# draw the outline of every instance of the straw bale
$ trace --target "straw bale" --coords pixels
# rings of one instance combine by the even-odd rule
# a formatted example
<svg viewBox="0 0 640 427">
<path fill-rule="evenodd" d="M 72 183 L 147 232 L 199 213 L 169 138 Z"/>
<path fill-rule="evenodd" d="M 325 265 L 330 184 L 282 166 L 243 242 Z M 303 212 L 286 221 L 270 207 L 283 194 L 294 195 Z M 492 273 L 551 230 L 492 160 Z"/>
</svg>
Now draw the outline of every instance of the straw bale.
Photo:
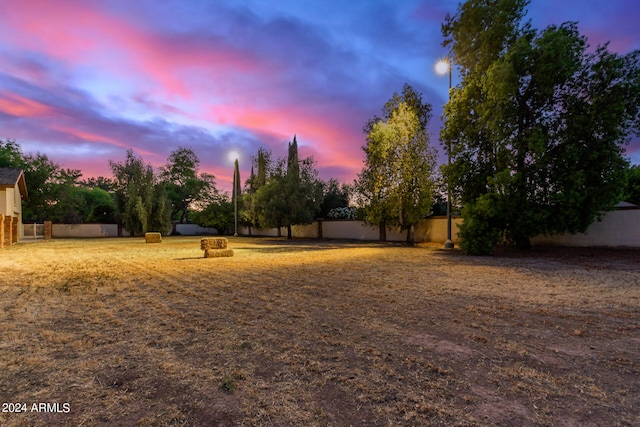
<svg viewBox="0 0 640 427">
<path fill-rule="evenodd" d="M 145 237 L 146 243 L 160 243 L 162 242 L 162 238 L 161 233 L 157 232 L 147 232 L 149 233 L 145 233 Z"/>
<path fill-rule="evenodd" d="M 201 238 L 201 250 L 214 249 L 226 249 L 228 246 L 228 239 L 223 237 L 218 237 L 214 238 Z"/>
<path fill-rule="evenodd" d="M 234 253 L 235 252 L 231 249 L 206 249 L 204 255 L 205 258 L 228 257 L 233 257 Z"/>
</svg>

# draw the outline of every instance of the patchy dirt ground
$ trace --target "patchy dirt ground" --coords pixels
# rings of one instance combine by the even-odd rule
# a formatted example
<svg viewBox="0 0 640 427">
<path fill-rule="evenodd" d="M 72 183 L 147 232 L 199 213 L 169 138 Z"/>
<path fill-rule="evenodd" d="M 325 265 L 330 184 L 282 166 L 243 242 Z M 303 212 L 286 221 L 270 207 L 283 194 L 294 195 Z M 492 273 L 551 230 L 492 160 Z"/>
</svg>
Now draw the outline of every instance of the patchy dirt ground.
<svg viewBox="0 0 640 427">
<path fill-rule="evenodd" d="M 530 254 L 506 253 L 490 258 L 468 257 L 433 246 L 410 248 L 389 244 L 230 238 L 234 258 L 204 258 L 197 238 L 174 237 L 157 244 L 145 244 L 143 239 L 56 240 L 15 246 L 0 251 L 0 393 L 2 426 L 127 426 L 134 425 L 243 426 L 640 426 L 640 251 L 574 250 L 536 250 Z"/>
</svg>

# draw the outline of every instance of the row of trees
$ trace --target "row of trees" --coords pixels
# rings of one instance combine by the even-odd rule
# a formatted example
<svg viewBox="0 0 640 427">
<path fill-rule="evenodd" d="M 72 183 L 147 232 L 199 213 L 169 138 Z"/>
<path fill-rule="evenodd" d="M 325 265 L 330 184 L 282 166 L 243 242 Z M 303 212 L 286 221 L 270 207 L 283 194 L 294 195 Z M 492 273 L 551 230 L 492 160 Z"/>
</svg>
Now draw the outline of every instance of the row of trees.
<svg viewBox="0 0 640 427">
<path fill-rule="evenodd" d="M 299 159 L 297 138 L 295 136 L 288 146 L 288 154 L 286 158 L 273 159 L 271 150 L 260 148 L 252 161 L 251 173 L 244 185 L 244 192 L 239 186 L 240 180 L 238 172 L 234 180 L 234 195 L 238 193 L 239 213 L 240 222 L 251 227 L 281 228 L 286 226 L 288 239 L 292 237 L 291 225 L 311 223 L 316 217 L 328 217 L 334 209 L 348 207 L 352 192 L 350 185 L 341 185 L 334 179 L 324 182 L 318 178 L 315 160 L 311 157 Z M 202 226 L 222 229 L 229 228 L 235 206 L 231 205 L 232 201 L 224 200 L 211 204 L 194 215 L 194 221 Z"/>
<path fill-rule="evenodd" d="M 8 139 L 4 141 L 0 140 L 0 167 L 19 168 L 24 171 L 29 198 L 23 205 L 23 222 L 41 222 L 46 219 L 53 219 L 59 222 L 67 222 L 74 223 L 83 220 L 102 222 L 109 222 L 113 220 L 113 201 L 109 192 L 109 185 L 102 180 L 91 179 L 87 181 L 80 181 L 81 171 L 72 169 L 65 169 L 48 159 L 46 155 L 39 153 L 35 154 L 24 154 L 20 146 L 16 141 Z"/>
<path fill-rule="evenodd" d="M 17 142 L 8 139 L 0 142 L 0 167 L 20 168 L 24 171 L 29 197 L 23 204 L 23 222 L 41 222 L 45 220 L 67 223 L 94 222 L 119 223 L 136 235 L 148 230 L 168 230 L 174 218 L 182 222 L 187 220 L 190 211 L 204 207 L 221 196 L 215 186 L 214 176 L 205 173 L 198 175 L 199 161 L 192 149 L 180 148 L 170 154 L 165 166 L 156 171 L 130 150 L 126 152 L 125 160 L 121 162 L 108 161 L 113 173 L 113 178 L 95 177 L 82 180 L 80 170 L 65 169 L 53 162 L 44 154 L 24 154 Z"/>
<path fill-rule="evenodd" d="M 240 209 L 239 216 L 242 223 L 256 227 L 286 227 L 291 238 L 291 225 L 311 222 L 318 216 L 327 216 L 334 208 L 348 208 L 352 190 L 349 185 L 340 185 L 335 178 L 326 183 L 318 179 L 313 157 L 299 159 L 296 137 L 289 145 L 289 157 L 272 160 L 271 152 L 261 147 L 253 163 L 251 177 L 246 181 L 243 196 L 237 164 L 232 195 L 217 189 L 214 175 L 199 172 L 200 161 L 192 149 L 180 147 L 170 154 L 165 165 L 156 170 L 131 150 L 127 150 L 124 161 L 109 161 L 112 177 L 93 177 L 82 181 L 80 170 L 63 169 L 43 154 L 24 154 L 18 143 L 12 140 L 0 141 L 0 166 L 24 169 L 29 197 L 23 204 L 23 222 L 41 222 L 45 220 L 67 223 L 95 222 L 118 223 L 133 234 L 138 235 L 151 230 L 167 232 L 174 221 L 191 222 L 225 231 L 232 230 L 234 215 L 233 200 L 237 193 Z"/>
<path fill-rule="evenodd" d="M 124 162 L 110 162 L 114 178 L 99 178 L 82 181 L 78 170 L 62 169 L 42 155 L 23 155 L 15 141 L 0 142 L 0 165 L 24 168 L 31 197 L 23 210 L 25 220 L 51 219 L 73 223 L 85 219 L 117 221 L 133 233 L 168 229 L 172 220 L 189 221 L 221 230 L 233 229 L 234 200 L 238 202 L 240 222 L 253 227 L 286 227 L 291 238 L 291 225 L 308 223 L 318 216 L 326 217 L 355 201 L 359 209 L 359 218 L 380 226 L 382 240 L 387 225 L 406 230 L 409 245 L 418 220 L 433 212 L 443 188 L 451 187 L 464 219 L 459 235 L 464 252 L 487 255 L 501 241 L 528 249 L 530 237 L 544 233 L 583 232 L 596 219 L 622 199 L 640 204 L 640 166 L 630 166 L 624 156 L 624 145 L 632 135 L 640 135 L 640 51 L 620 55 L 609 52 L 606 45 L 591 49 L 573 22 L 537 31 L 524 21 L 528 0 L 467 0 L 443 23 L 444 46 L 450 48 L 450 60 L 460 71 L 461 83 L 451 90 L 440 139 L 453 161 L 438 172 L 426 130 L 433 110 L 409 84 L 383 106 L 381 117 L 375 116 L 365 124 L 364 166 L 353 185 L 319 181 L 314 158 L 299 158 L 296 136 L 289 144 L 287 157 L 273 159 L 270 151 L 261 147 L 252 162 L 251 174 L 241 190 L 239 171 L 234 173 L 233 199 L 216 189 L 214 175 L 198 173 L 199 161 L 191 149 L 179 148 L 170 155 L 165 166 L 156 171 L 128 150 Z"/>
<path fill-rule="evenodd" d="M 30 197 L 24 206 L 24 221 L 53 220 L 57 222 L 117 222 L 135 235 L 152 230 L 168 231 L 173 221 L 191 221 L 204 226 L 229 231 L 233 230 L 234 200 L 237 195 L 240 222 L 251 227 L 286 227 L 291 239 L 291 225 L 310 223 L 317 217 L 330 218 L 336 212 L 343 217 L 353 217 L 353 201 L 357 206 L 358 218 L 380 226 L 382 240 L 387 225 L 406 230 L 408 244 L 414 243 L 413 231 L 418 221 L 431 213 L 440 213 L 444 184 L 435 167 L 435 150 L 430 146 L 426 131 L 431 115 L 431 108 L 411 86 L 405 85 L 400 94 L 395 93 L 382 109 L 382 117 L 375 116 L 365 124 L 364 167 L 353 184 L 340 184 L 335 178 L 325 182 L 319 180 L 313 157 L 299 159 L 297 137 L 290 141 L 286 158 L 273 159 L 270 150 L 261 147 L 252 161 L 251 173 L 242 190 L 236 163 L 232 196 L 217 189 L 214 175 L 199 172 L 200 161 L 191 149 L 180 147 L 168 157 L 166 165 L 156 170 L 128 149 L 124 162 L 108 161 L 114 177 L 81 179 L 80 171 L 61 168 L 42 154 L 23 154 L 15 141 L 0 141 L 0 166 L 19 167 L 25 170 Z M 472 138 L 461 132 L 451 142 L 454 161 L 451 168 L 444 170 L 454 184 L 465 220 L 461 234 L 463 247 L 467 253 L 488 253 L 501 238 L 516 242 L 540 232 L 575 230 L 566 225 L 536 223 L 559 209 L 543 212 L 553 207 L 550 203 L 537 206 L 532 194 L 544 193 L 564 209 L 561 218 L 566 219 L 577 212 L 578 218 L 568 218 L 586 228 L 596 206 L 605 209 L 621 199 L 640 204 L 640 167 L 626 164 L 618 144 L 609 144 L 609 152 L 600 145 L 600 152 L 585 144 L 592 142 L 589 138 L 575 142 L 568 138 L 562 144 L 565 151 L 586 157 L 589 152 L 594 158 L 583 164 L 568 164 L 566 168 L 581 186 L 573 190 L 574 202 L 563 200 L 572 177 L 557 182 L 558 177 L 545 176 L 547 188 L 541 188 L 526 171 L 515 169 L 517 155 L 524 156 L 524 165 L 534 170 L 542 168 L 540 159 L 550 155 L 543 146 L 538 158 L 525 150 L 514 133 L 509 143 L 492 141 L 484 131 Z M 469 122 L 459 116 L 457 99 L 467 88 L 455 91 L 445 113 L 449 115 L 442 137 L 451 136 L 457 126 L 481 126 L 482 118 Z M 619 188 L 608 185 L 611 163 L 621 166 Z M 608 204 L 584 202 L 585 198 L 607 200 Z M 574 159 L 557 153 L 557 163 Z M 548 174 L 562 165 L 544 165 Z M 499 160 L 510 167 L 498 172 Z M 526 185 L 518 187 L 524 173 Z M 600 178 L 579 178 L 589 174 Z M 589 194 L 595 189 L 603 194 Z"/>
</svg>

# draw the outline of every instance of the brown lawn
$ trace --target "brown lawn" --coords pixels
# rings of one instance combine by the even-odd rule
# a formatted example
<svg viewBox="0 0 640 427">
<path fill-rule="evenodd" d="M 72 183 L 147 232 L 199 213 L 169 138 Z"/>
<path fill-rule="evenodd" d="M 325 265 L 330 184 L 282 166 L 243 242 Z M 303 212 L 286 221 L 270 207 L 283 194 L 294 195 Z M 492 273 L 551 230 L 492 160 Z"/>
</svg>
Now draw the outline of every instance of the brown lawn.
<svg viewBox="0 0 640 427">
<path fill-rule="evenodd" d="M 229 238 L 234 258 L 203 258 L 199 238 L 173 237 L 160 244 L 146 244 L 143 239 L 58 240 L 13 246 L 0 251 L 0 393 L 2 426 L 450 426 L 640 426 L 640 250 L 537 250 L 530 254 L 511 253 L 489 258 L 468 257 L 433 246 L 410 248 L 392 244 Z"/>
</svg>

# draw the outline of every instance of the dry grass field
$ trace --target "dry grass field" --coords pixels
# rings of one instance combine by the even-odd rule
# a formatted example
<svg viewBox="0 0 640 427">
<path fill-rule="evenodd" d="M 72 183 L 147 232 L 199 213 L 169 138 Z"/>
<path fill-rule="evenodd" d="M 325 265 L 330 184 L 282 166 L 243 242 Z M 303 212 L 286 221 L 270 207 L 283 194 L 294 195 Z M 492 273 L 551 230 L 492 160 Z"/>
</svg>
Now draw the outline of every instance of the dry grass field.
<svg viewBox="0 0 640 427">
<path fill-rule="evenodd" d="M 2 426 L 636 426 L 640 423 L 640 251 L 572 250 L 537 250 L 529 254 L 505 253 L 495 257 L 468 257 L 431 246 L 408 248 L 392 244 L 229 238 L 234 258 L 204 258 L 198 238 L 168 237 L 158 244 L 146 244 L 143 238 L 59 240 L 17 245 L 0 251 L 0 393 Z"/>
</svg>

